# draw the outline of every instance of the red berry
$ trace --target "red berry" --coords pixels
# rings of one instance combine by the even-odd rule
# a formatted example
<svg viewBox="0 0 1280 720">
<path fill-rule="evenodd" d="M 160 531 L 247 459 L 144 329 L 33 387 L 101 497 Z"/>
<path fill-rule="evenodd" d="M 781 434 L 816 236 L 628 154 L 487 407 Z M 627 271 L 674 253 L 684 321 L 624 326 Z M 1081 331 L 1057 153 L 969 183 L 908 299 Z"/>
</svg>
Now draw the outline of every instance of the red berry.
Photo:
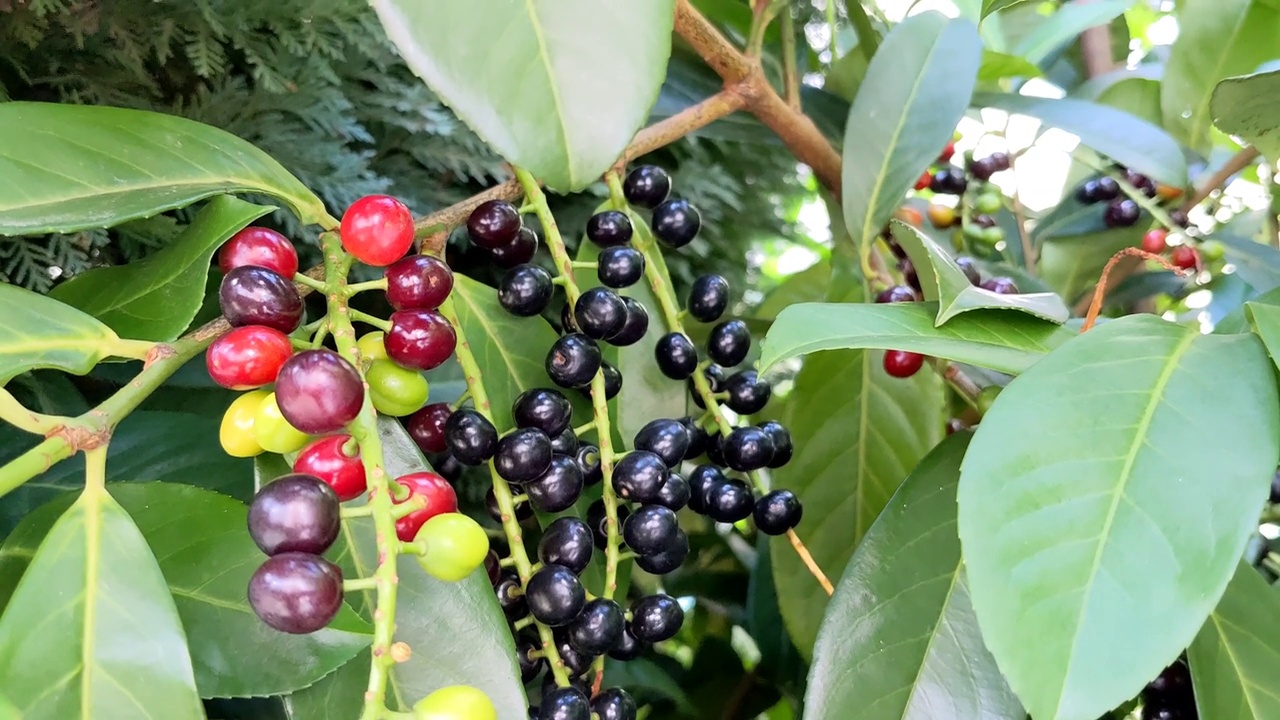
<svg viewBox="0 0 1280 720">
<path fill-rule="evenodd" d="M 883 364 L 886 373 L 893 377 L 900 378 L 906 378 L 910 377 L 920 370 L 924 363 L 925 357 L 921 354 L 908 351 L 890 350 L 885 352 Z"/>
<path fill-rule="evenodd" d="M 433 310 L 439 307 L 449 295 L 453 287 L 453 275 L 448 266 L 438 258 L 422 255 L 415 255 L 399 259 L 387 269 L 386 278 L 388 286 L 386 293 L 389 304 L 397 310 L 414 309 Z"/>
<path fill-rule="evenodd" d="M 954 141 L 949 141 L 940 154 L 938 158 L 938 163 L 946 163 L 951 159 L 955 151 L 955 146 Z"/>
<path fill-rule="evenodd" d="M 423 370 L 431 370 L 443 364 L 454 352 L 457 340 L 455 331 L 448 321 L 437 312 L 422 310 L 404 310 L 393 313 L 390 318 L 391 327 L 384 341 L 388 357 L 395 362 L 405 367 Z"/>
<path fill-rule="evenodd" d="M 214 381 L 223 387 L 235 390 L 245 390 L 260 387 L 274 382 L 282 366 L 294 353 L 289 337 L 276 329 L 256 325 L 236 328 L 214 341 L 206 351 L 206 362 L 209 374 Z"/>
<path fill-rule="evenodd" d="M 340 234 L 344 249 L 358 260 L 372 266 L 387 266 L 404 256 L 412 247 L 414 236 L 413 218 L 408 208 L 397 199 L 383 195 L 370 195 L 359 199 L 348 208 L 341 221 Z"/>
<path fill-rule="evenodd" d="M 363 494 L 367 487 L 366 473 L 360 457 L 347 455 L 342 448 L 352 439 L 349 435 L 337 435 L 319 439 L 301 450 L 294 464 L 294 472 L 317 476 L 332 488 L 340 501 L 349 501 Z"/>
<path fill-rule="evenodd" d="M 1170 256 L 1172 264 L 1179 268 L 1189 270 L 1198 270 L 1201 265 L 1201 260 L 1198 251 L 1193 247 L 1189 245 L 1180 245 L 1172 249 Z"/>
<path fill-rule="evenodd" d="M 294 356 L 282 367 L 276 383 L 276 399 L 281 412 L 289 424 L 305 433 L 317 435 L 338 431 L 357 416 L 364 401 L 364 384 L 357 370 L 347 361 L 336 353 L 329 350 L 307 350 Z"/>
<path fill-rule="evenodd" d="M 921 174 L 914 186 L 914 190 L 921 191 L 929 187 L 933 179 L 932 173 L 927 170 Z"/>
<path fill-rule="evenodd" d="M 432 472 L 418 472 L 399 477 L 396 481 L 410 490 L 409 498 L 420 496 L 426 500 L 425 507 L 396 520 L 396 530 L 398 538 L 405 542 L 413 541 L 419 530 L 427 521 L 438 515 L 457 511 L 457 499 L 454 489 L 442 476 Z"/>
<path fill-rule="evenodd" d="M 425 453 L 437 453 L 444 452 L 447 448 L 445 437 L 445 424 L 452 412 L 447 403 L 437 403 L 426 406 L 412 415 L 405 421 L 406 429 L 419 447 Z"/>
<path fill-rule="evenodd" d="M 263 267 L 274 271 L 287 279 L 292 279 L 299 269 L 299 261 L 297 252 L 289 240 L 279 233 L 268 228 L 250 226 L 233 235 L 222 247 L 219 256 L 219 265 L 224 275 L 237 267 L 248 266 Z"/>
<path fill-rule="evenodd" d="M 1167 248 L 1166 239 L 1167 235 L 1167 231 L 1161 228 L 1154 228 L 1145 233 L 1142 239 L 1141 248 L 1146 252 L 1153 254 L 1162 254 Z"/>
</svg>

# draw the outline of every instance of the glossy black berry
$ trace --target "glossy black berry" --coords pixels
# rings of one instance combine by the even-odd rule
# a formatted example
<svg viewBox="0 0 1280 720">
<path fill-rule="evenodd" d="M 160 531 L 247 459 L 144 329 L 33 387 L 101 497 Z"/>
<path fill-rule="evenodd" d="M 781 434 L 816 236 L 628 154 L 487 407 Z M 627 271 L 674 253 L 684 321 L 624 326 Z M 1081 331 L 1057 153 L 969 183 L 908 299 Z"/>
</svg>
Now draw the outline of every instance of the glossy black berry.
<svg viewBox="0 0 1280 720">
<path fill-rule="evenodd" d="M 466 224 L 469 237 L 476 245 L 486 249 L 492 249 L 508 245 L 515 241 L 522 225 L 518 209 L 512 203 L 501 200 L 490 200 L 479 205 L 469 216 Z"/>
<path fill-rule="evenodd" d="M 1097 178 L 1095 192 L 1096 201 L 1110 201 L 1115 199 L 1120 196 L 1121 192 L 1120 186 L 1114 178 L 1106 176 Z"/>
<path fill-rule="evenodd" d="M 582 472 L 585 484 L 589 486 L 599 483 L 603 478 L 598 447 L 591 445 L 581 445 L 574 457 Z"/>
<path fill-rule="evenodd" d="M 590 707 L 586 695 L 579 689 L 572 687 L 558 687 L 544 694 L 540 705 L 539 720 L 590 720 Z"/>
<path fill-rule="evenodd" d="M 626 177 L 623 183 L 623 195 L 630 204 L 648 209 L 652 209 L 667 199 L 671 188 L 671 181 L 669 175 L 661 168 L 651 165 L 645 165 L 633 169 Z"/>
<path fill-rule="evenodd" d="M 1103 215 L 1104 224 L 1109 228 L 1130 227 L 1138 221 L 1140 214 L 1140 208 L 1133 200 L 1126 198 L 1112 201 L 1106 208 Z"/>
<path fill-rule="evenodd" d="M 708 340 L 707 347 L 709 357 L 716 363 L 724 367 L 732 367 L 741 363 L 746 357 L 750 348 L 751 338 L 749 329 L 743 321 L 735 319 L 718 324 L 712 330 Z"/>
<path fill-rule="evenodd" d="M 729 479 L 709 489 L 707 494 L 706 513 L 710 518 L 719 522 L 730 523 L 735 523 L 744 519 L 752 514 L 754 507 L 754 499 L 750 488 L 742 481 L 735 479 Z"/>
<path fill-rule="evenodd" d="M 555 629 L 554 638 L 560 658 L 571 676 L 579 676 L 584 674 L 590 667 L 594 657 L 590 654 L 579 651 L 571 642 L 568 631 L 571 626 Z"/>
<path fill-rule="evenodd" d="M 1177 696 L 1185 694 L 1192 687 L 1192 681 L 1187 664 L 1179 658 L 1166 668 L 1144 688 L 1144 697 L 1163 696 Z"/>
<path fill-rule="evenodd" d="M 643 505 L 630 515 L 623 527 L 623 539 L 630 548 L 640 554 L 649 555 L 665 551 L 672 545 L 679 527 L 675 512 L 663 505 Z"/>
<path fill-rule="evenodd" d="M 614 288 L 626 288 L 635 284 L 643 277 L 645 264 L 643 255 L 638 251 L 629 247 L 611 247 L 604 250 L 599 254 L 598 261 L 597 276 L 600 282 L 607 287 Z"/>
<path fill-rule="evenodd" d="M 675 636 L 683 623 L 684 613 L 678 602 L 672 597 L 663 593 L 640 598 L 631 605 L 632 618 L 628 626 L 634 636 L 642 642 L 655 643 L 667 640 Z"/>
<path fill-rule="evenodd" d="M 574 619 L 582 609 L 586 601 L 584 588 L 572 570 L 564 566 L 552 564 L 544 566 L 530 577 L 525 592 L 526 600 L 533 615 L 538 621 L 551 627 L 558 627 L 566 625 Z"/>
<path fill-rule="evenodd" d="M 265 554 L 274 555 L 286 552 L 298 552 L 321 555 L 333 544 L 340 528 L 340 505 L 337 495 L 327 483 L 312 475 L 297 473 L 280 477 L 257 492 L 248 508 L 248 530 L 252 539 Z"/>
<path fill-rule="evenodd" d="M 498 444 L 498 434 L 492 423 L 477 411 L 467 408 L 462 408 L 452 413 L 445 424 L 445 440 L 448 451 L 457 460 L 465 465 L 480 465 L 493 456 Z"/>
<path fill-rule="evenodd" d="M 541 313 L 547 307 L 553 294 L 554 287 L 551 276 L 547 271 L 538 266 L 526 264 L 511 268 L 500 281 L 498 292 L 499 301 L 503 308 L 515 316 L 530 317 Z"/>
<path fill-rule="evenodd" d="M 602 363 L 601 368 L 601 373 L 604 381 L 606 401 L 612 399 L 621 391 L 624 380 L 620 371 L 615 367 L 608 363 Z"/>
<path fill-rule="evenodd" d="M 657 455 L 668 468 L 677 467 L 684 458 L 690 442 L 688 431 L 680 421 L 672 419 L 655 419 L 646 424 L 635 436 L 633 446 L 637 450 L 649 451 Z"/>
<path fill-rule="evenodd" d="M 594 541 L 592 532 L 587 523 L 577 517 L 563 517 L 555 520 L 546 528 L 538 545 L 538 556 L 540 561 L 546 565 L 555 564 L 565 566 L 576 574 L 581 574 L 592 558 Z"/>
<path fill-rule="evenodd" d="M 588 239 L 602 248 L 621 246 L 629 242 L 633 234 L 633 228 L 630 220 L 625 213 L 614 210 L 606 210 L 590 217 L 587 223 L 586 232 Z"/>
<path fill-rule="evenodd" d="M 602 500 L 597 500 L 588 508 L 587 521 L 592 530 L 594 543 L 597 549 L 605 550 L 607 539 L 607 529 L 606 524 L 607 514 Z M 619 525 L 624 524 L 631 513 L 627 505 L 619 504 L 617 511 L 617 518 Z M 621 531 L 619 527 L 619 535 Z"/>
<path fill-rule="evenodd" d="M 464 466 L 451 453 L 442 453 L 431 457 L 431 464 L 433 469 L 450 483 L 456 483 L 460 478 L 464 470 Z"/>
<path fill-rule="evenodd" d="M 772 459 L 774 450 L 771 437 L 762 429 L 755 427 L 741 427 L 734 429 L 724 441 L 721 449 L 726 462 L 730 468 L 743 472 L 750 472 L 767 466 Z"/>
<path fill-rule="evenodd" d="M 960 256 L 954 259 L 956 263 L 964 273 L 966 277 L 972 285 L 978 285 L 981 281 L 981 276 L 980 271 L 973 259 L 966 256 Z"/>
<path fill-rule="evenodd" d="M 1157 191 L 1157 186 L 1154 180 L 1144 175 L 1130 169 L 1125 169 L 1125 179 L 1130 185 L 1139 190 L 1145 195 L 1150 198 L 1156 197 Z"/>
<path fill-rule="evenodd" d="M 638 567 L 651 574 L 658 575 L 664 575 L 674 571 L 680 567 L 688 556 L 690 548 L 687 534 L 682 529 L 678 529 L 667 548 L 661 552 L 650 555 L 638 555 L 635 560 Z"/>
<path fill-rule="evenodd" d="M 659 456 L 650 452 L 637 450 L 629 453 L 616 463 L 612 476 L 612 482 L 615 492 L 624 499 L 639 502 L 651 502 L 657 499 L 660 489 L 667 479 L 669 472 L 668 468 Z"/>
<path fill-rule="evenodd" d="M 935 194 L 963 195 L 967 187 L 967 181 L 963 172 L 949 167 L 938 170 L 934 175 L 930 184 L 930 188 Z"/>
<path fill-rule="evenodd" d="M 550 438 L 542 430 L 535 428 L 520 428 L 504 436 L 498 441 L 494 457 L 494 467 L 498 474 L 506 480 L 514 483 L 524 483 L 533 480 L 543 474 L 551 466 L 552 454 Z"/>
<path fill-rule="evenodd" d="M 616 645 L 608 652 L 608 656 L 613 659 L 625 662 L 637 659 L 643 652 L 646 645 L 635 638 L 628 629 L 624 629 L 622 637 Z"/>
<path fill-rule="evenodd" d="M 570 687 L 574 688 L 586 696 L 591 693 L 590 684 L 584 677 L 569 675 Z M 557 683 L 552 673 L 547 673 L 543 678 L 541 685 L 541 696 L 546 697 L 558 688 Z M 563 631 L 557 631 L 557 647 L 567 646 L 567 638 L 563 637 Z M 540 720 L 541 708 L 533 707 L 530 711 L 531 720 Z"/>
<path fill-rule="evenodd" d="M 553 453 L 574 456 L 577 452 L 580 446 L 579 441 L 576 434 L 572 428 L 566 428 L 563 432 L 551 438 Z"/>
<path fill-rule="evenodd" d="M 802 516 L 802 507 L 798 499 L 790 490 L 776 490 L 765 495 L 756 501 L 753 513 L 755 523 L 760 532 L 770 535 L 780 535 L 799 524 Z"/>
<path fill-rule="evenodd" d="M 553 344 L 546 358 L 545 368 L 548 375 L 557 386 L 570 388 L 578 388 L 587 386 L 600 368 L 602 360 L 600 348 L 593 339 L 579 333 L 571 333 L 560 338 Z"/>
<path fill-rule="evenodd" d="M 514 572 L 508 571 L 503 573 L 494 587 L 499 604 L 508 620 L 513 622 L 522 618 L 528 614 L 528 608 L 523 590 L 518 576 Z"/>
<path fill-rule="evenodd" d="M 705 452 L 710 440 L 706 430 L 701 427 L 695 419 L 690 416 L 687 416 L 681 419 L 681 423 L 685 426 L 690 438 L 689 448 L 686 452 L 685 459 L 688 460 L 701 456 Z"/>
<path fill-rule="evenodd" d="M 591 704 L 592 711 L 598 716 L 598 720 L 636 720 L 638 709 L 636 702 L 628 693 L 620 688 L 606 688 L 596 695 Z"/>
<path fill-rule="evenodd" d="M 518 428 L 538 428 L 550 436 L 558 436 L 571 426 L 572 407 L 569 400 L 557 390 L 549 388 L 534 388 L 521 393 L 513 404 L 513 417 Z"/>
<path fill-rule="evenodd" d="M 676 511 L 688 504 L 690 493 L 688 482 L 683 476 L 675 472 L 670 472 L 667 480 L 660 490 L 654 503 Z"/>
<path fill-rule="evenodd" d="M 540 653 L 542 649 L 541 642 L 536 636 L 521 636 L 517 642 L 517 659 L 520 667 L 522 683 L 527 683 L 535 679 L 545 666 L 545 661 Z"/>
<path fill-rule="evenodd" d="M 596 287 L 585 291 L 580 295 L 574 307 L 574 321 L 579 330 L 587 336 L 597 340 L 607 339 L 621 331 L 626 321 L 626 307 L 620 296 L 606 288 Z"/>
<path fill-rule="evenodd" d="M 717 466 L 706 464 L 696 467 L 688 477 L 688 481 L 690 495 L 688 507 L 695 512 L 702 514 L 707 514 L 712 491 L 728 480 Z"/>
<path fill-rule="evenodd" d="M 661 372 L 668 377 L 677 380 L 683 380 L 689 377 L 695 370 L 698 362 L 697 350 L 687 336 L 677 332 L 673 332 L 662 336 L 655 345 L 655 359 Z"/>
<path fill-rule="evenodd" d="M 720 365 L 710 364 L 703 369 L 703 375 L 712 393 L 718 393 L 723 391 L 726 378 L 726 371 Z M 705 409 L 705 401 L 698 390 L 694 375 L 687 380 L 688 390 L 692 399 L 699 408 Z"/>
<path fill-rule="evenodd" d="M 773 455 L 767 466 L 771 468 L 779 468 L 786 464 L 791 458 L 793 454 L 793 445 L 790 433 L 785 426 L 775 421 L 767 421 L 759 425 L 760 429 L 768 435 L 773 445 Z"/>
<path fill-rule="evenodd" d="M 899 262 L 898 266 L 906 283 L 918 293 L 922 293 L 922 287 L 919 279 L 919 275 L 915 268 L 913 263 L 908 259 L 904 259 Z"/>
<path fill-rule="evenodd" d="M 754 370 L 743 370 L 729 377 L 725 383 L 725 391 L 729 394 L 725 404 L 736 413 L 743 415 L 748 415 L 760 412 L 767 404 L 771 396 L 771 388 L 769 384 L 759 379 L 758 373 Z"/>
<path fill-rule="evenodd" d="M 669 247 L 679 248 L 688 244 L 696 237 L 701 225 L 700 215 L 694 206 L 684 199 L 673 198 L 662 203 L 654 209 L 651 220 L 654 234 L 660 242 Z"/>
<path fill-rule="evenodd" d="M 877 294 L 875 302 L 883 304 L 888 303 L 913 302 L 918 300 L 916 293 L 913 289 L 904 285 L 896 285 L 888 288 Z"/>
<path fill-rule="evenodd" d="M 489 255 L 492 261 L 500 267 L 509 269 L 530 262 L 535 255 L 539 244 L 537 235 L 532 229 L 522 226 L 514 241 L 509 244 L 491 249 Z"/>
<path fill-rule="evenodd" d="M 578 617 L 569 625 L 568 632 L 569 641 L 576 650 L 590 656 L 603 655 L 621 639 L 625 624 L 622 610 L 617 603 L 609 599 L 597 598 L 586 603 Z"/>
<path fill-rule="evenodd" d="M 722 451 L 724 436 L 717 432 L 710 434 L 706 454 L 708 459 L 714 464 L 722 467 L 726 466 Z"/>
<path fill-rule="evenodd" d="M 490 487 L 485 496 L 485 504 L 487 513 L 495 522 L 499 523 L 503 522 L 501 509 L 498 503 L 492 487 Z M 522 501 L 515 504 L 513 509 L 517 522 L 523 522 L 533 517 L 533 510 L 527 501 Z"/>
<path fill-rule="evenodd" d="M 1190 226 L 1190 221 L 1186 212 L 1180 209 L 1174 209 L 1169 211 L 1169 219 L 1176 227 L 1187 228 Z"/>
<path fill-rule="evenodd" d="M 607 339 L 610 344 L 619 347 L 632 345 L 642 339 L 648 330 L 649 322 L 648 314 L 644 306 L 638 301 L 630 297 L 622 297 L 626 310 L 626 320 L 621 330 Z"/>
<path fill-rule="evenodd" d="M 268 558 L 250 579 L 247 595 L 250 606 L 264 623 L 279 631 L 294 634 L 305 634 L 315 632 L 326 626 L 342 606 L 343 582 L 341 568 L 312 553 L 286 552 Z"/>
<path fill-rule="evenodd" d="M 721 317 L 728 307 L 730 286 L 727 280 L 722 276 L 713 274 L 705 274 L 696 278 L 691 288 L 688 298 L 686 308 L 690 316 L 702 322 L 714 322 Z"/>
<path fill-rule="evenodd" d="M 232 327 L 263 325 L 287 334 L 296 329 L 301 321 L 304 310 L 302 299 L 292 282 L 272 270 L 252 265 L 245 265 L 231 270 L 222 279 L 219 292 L 220 307 L 224 316 Z"/>
<path fill-rule="evenodd" d="M 533 507 L 544 512 L 560 512 L 572 506 L 580 496 L 584 486 L 583 475 L 577 463 L 572 457 L 565 455 L 555 455 L 546 470 L 536 478 L 526 483 L 525 490 Z"/>
<path fill-rule="evenodd" d="M 1018 288 L 1011 278 L 1004 277 L 993 277 L 981 283 L 980 287 L 989 291 L 999 294 L 1018 294 Z"/>
</svg>

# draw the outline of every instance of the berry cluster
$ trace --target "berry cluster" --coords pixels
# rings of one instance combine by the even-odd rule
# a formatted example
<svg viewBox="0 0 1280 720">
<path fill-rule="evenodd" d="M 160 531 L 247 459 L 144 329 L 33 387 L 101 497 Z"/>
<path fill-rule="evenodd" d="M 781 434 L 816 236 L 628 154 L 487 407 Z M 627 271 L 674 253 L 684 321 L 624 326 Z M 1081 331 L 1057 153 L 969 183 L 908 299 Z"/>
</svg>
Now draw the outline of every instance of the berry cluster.
<svg viewBox="0 0 1280 720">
<path fill-rule="evenodd" d="M 1103 221 L 1108 228 L 1131 227 L 1137 223 L 1141 215 L 1141 207 L 1132 199 L 1123 195 L 1121 184 L 1115 177 L 1105 175 L 1086 181 L 1076 189 L 1075 199 L 1082 204 L 1108 203 L 1103 212 Z M 1168 252 L 1170 264 L 1184 270 L 1201 270 L 1203 259 L 1200 251 L 1183 235 L 1181 243 L 1169 246 L 1169 233 L 1190 228 L 1188 215 L 1179 208 L 1173 207 L 1166 210 L 1172 228 L 1155 227 L 1145 233 L 1140 245 L 1143 250 L 1154 255 L 1162 255 Z M 1116 169 L 1117 176 L 1122 176 L 1126 184 L 1157 202 L 1174 201 L 1183 194 L 1180 189 L 1158 183 L 1146 176 L 1129 169 L 1121 167 Z"/>
<path fill-rule="evenodd" d="M 919 193 L 958 196 L 958 205 L 954 207 L 932 201 L 926 209 L 926 214 L 935 229 L 943 230 L 959 226 L 953 241 L 958 251 L 968 246 L 987 252 L 993 251 L 1004 238 L 1004 233 L 997 223 L 995 215 L 1003 206 L 1002 193 L 988 181 L 994 174 L 1011 169 L 1011 159 L 1007 153 L 997 152 L 978 159 L 966 155 L 963 169 L 951 164 L 954 154 L 954 141 L 946 145 L 933 167 L 923 173 L 913 188 Z"/>
<path fill-rule="evenodd" d="M 1196 720 L 1198 714 L 1192 688 L 1192 680 L 1188 666 L 1184 659 L 1178 659 L 1164 670 L 1142 692 L 1143 707 L 1141 716 L 1143 720 Z"/>
</svg>

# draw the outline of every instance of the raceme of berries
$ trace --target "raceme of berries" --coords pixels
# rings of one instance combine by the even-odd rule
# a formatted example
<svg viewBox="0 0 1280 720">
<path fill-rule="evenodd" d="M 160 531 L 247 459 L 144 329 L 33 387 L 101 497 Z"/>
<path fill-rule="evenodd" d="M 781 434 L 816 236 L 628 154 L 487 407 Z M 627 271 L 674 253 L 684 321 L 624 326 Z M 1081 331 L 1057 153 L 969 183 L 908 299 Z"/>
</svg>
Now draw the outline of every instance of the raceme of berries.
<svg viewBox="0 0 1280 720">
<path fill-rule="evenodd" d="M 406 255 L 412 247 L 414 238 L 413 218 L 408 208 L 397 199 L 383 195 L 371 195 L 360 198 L 349 206 L 341 219 L 340 234 L 343 248 L 358 260 L 372 266 L 381 267 L 390 265 Z"/>
</svg>

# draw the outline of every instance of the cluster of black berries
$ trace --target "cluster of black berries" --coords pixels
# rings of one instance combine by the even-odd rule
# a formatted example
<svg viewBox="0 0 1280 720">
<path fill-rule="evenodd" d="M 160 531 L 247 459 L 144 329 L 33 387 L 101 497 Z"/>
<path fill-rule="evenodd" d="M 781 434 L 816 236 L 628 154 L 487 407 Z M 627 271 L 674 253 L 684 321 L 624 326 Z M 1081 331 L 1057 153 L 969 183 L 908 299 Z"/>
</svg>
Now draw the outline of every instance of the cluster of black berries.
<svg viewBox="0 0 1280 720">
<path fill-rule="evenodd" d="M 1143 720 L 1196 720 L 1198 716 L 1189 668 L 1184 660 L 1180 658 L 1160 673 L 1142 692 L 1142 712 L 1141 716 Z"/>
<path fill-rule="evenodd" d="M 1004 239 L 1003 231 L 997 224 L 994 214 L 999 211 L 1003 203 L 1000 191 L 988 182 L 994 174 L 1010 169 L 1012 160 L 1006 153 L 997 152 L 979 159 L 968 157 L 963 170 L 949 163 L 955 151 L 953 141 L 946 146 L 933 167 L 923 173 L 913 188 L 918 192 L 927 190 L 936 195 L 960 195 L 960 203 L 969 203 L 973 212 L 965 214 L 947 205 L 932 202 L 925 211 L 934 227 L 942 230 L 960 225 L 954 240 L 957 249 L 964 249 L 966 242 L 985 250 L 992 249 Z"/>
<path fill-rule="evenodd" d="M 1075 198 L 1079 203 L 1089 205 L 1106 202 L 1102 217 L 1105 225 L 1110 228 L 1131 227 L 1137 223 L 1141 214 L 1141 208 L 1134 200 L 1123 196 L 1120 184 L 1112 177 L 1104 175 L 1084 182 L 1076 189 Z M 1149 198 L 1171 200 L 1181 195 L 1180 190 L 1159 185 L 1151 178 L 1126 168 L 1119 168 L 1127 184 L 1140 191 Z M 1189 227 L 1189 218 L 1181 209 L 1173 208 L 1168 211 L 1171 220 L 1178 226 L 1184 228 Z"/>
</svg>

